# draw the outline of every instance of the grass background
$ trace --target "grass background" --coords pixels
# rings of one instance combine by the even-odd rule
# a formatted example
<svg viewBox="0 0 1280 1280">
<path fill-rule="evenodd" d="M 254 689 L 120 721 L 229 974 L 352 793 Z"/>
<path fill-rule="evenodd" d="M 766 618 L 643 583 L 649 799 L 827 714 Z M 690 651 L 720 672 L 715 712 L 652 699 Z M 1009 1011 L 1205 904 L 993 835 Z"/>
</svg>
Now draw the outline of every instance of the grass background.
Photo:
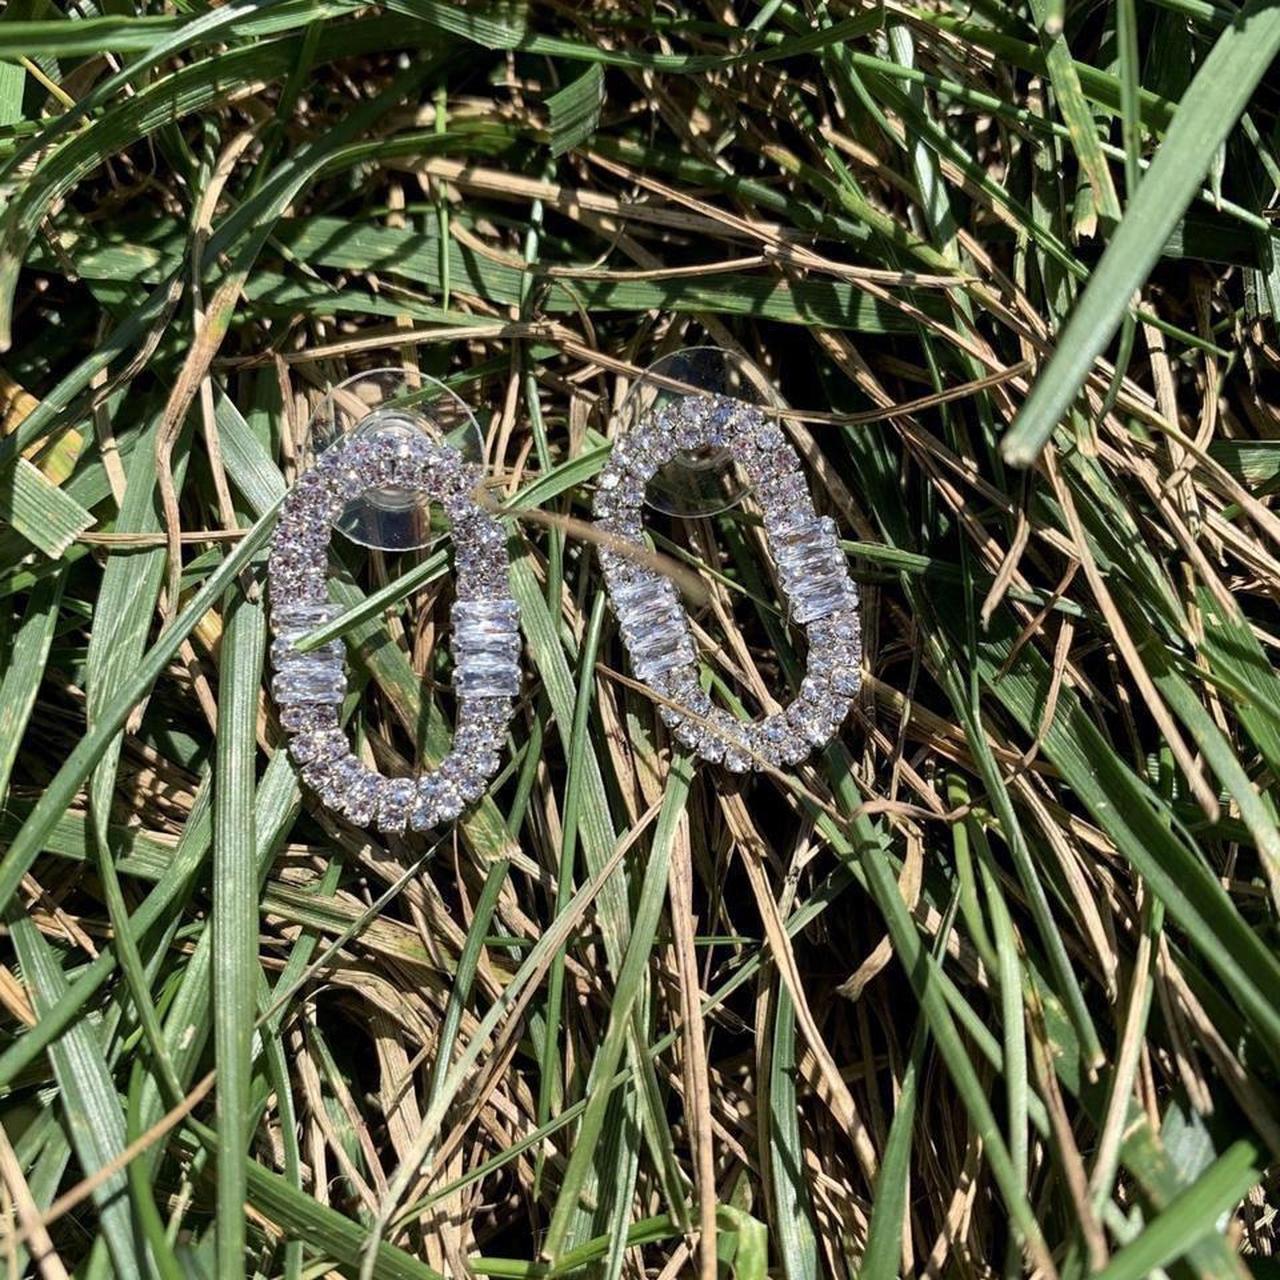
<svg viewBox="0 0 1280 1280">
<path fill-rule="evenodd" d="M 0 393 L 0 899 L 8 920 L 0 953 L 0 1210 L 7 1274 L 45 1276 L 682 1276 L 1276 1276 L 1280 903 L 1276 309 L 1278 6 L 1212 0 L 926 4 L 518 4 L 484 10 L 429 0 L 299 0 L 136 9 L 124 0 L 12 0 L 0 17 Z M 442 377 L 476 408 L 509 524 L 528 673 L 503 771 L 483 805 L 438 838 L 377 839 L 336 822 L 298 791 L 263 684 L 262 551 L 312 407 L 329 381 L 382 364 Z M 837 517 L 864 600 L 866 689 L 841 738 L 792 775 L 738 780 L 673 753 L 644 690 L 630 681 L 583 518 L 618 404 L 639 371 L 666 351 L 704 341 L 744 353 L 777 383 L 820 510 Z M 424 558 L 337 550 L 332 579 L 353 678 L 349 728 L 370 760 L 402 772 L 440 758 L 449 736 L 447 539 Z M 750 505 L 710 521 L 652 520 L 656 546 L 701 573 L 705 677 L 744 715 L 786 700 L 803 672 L 803 637 L 786 624 Z"/>
</svg>

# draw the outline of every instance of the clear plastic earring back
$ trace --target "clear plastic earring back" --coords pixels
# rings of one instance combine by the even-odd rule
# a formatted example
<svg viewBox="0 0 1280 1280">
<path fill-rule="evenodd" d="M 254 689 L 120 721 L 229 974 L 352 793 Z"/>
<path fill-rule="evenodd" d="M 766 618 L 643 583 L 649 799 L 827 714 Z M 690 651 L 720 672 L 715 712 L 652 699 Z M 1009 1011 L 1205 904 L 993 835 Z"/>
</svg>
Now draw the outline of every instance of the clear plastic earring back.
<svg viewBox="0 0 1280 1280">
<path fill-rule="evenodd" d="M 356 374 L 330 387 L 312 415 L 303 442 L 303 463 L 309 467 L 330 447 L 352 437 L 403 438 L 418 434 L 452 447 L 468 463 L 483 461 L 483 434 L 469 406 L 439 380 L 408 369 L 384 368 Z M 437 539 L 442 529 L 433 526 L 431 501 L 423 492 L 391 486 L 370 490 L 346 505 L 332 526 L 356 544 L 389 552 L 426 548 Z"/>
<path fill-rule="evenodd" d="M 765 408 L 781 409 L 785 404 L 760 368 L 746 357 L 720 347 L 707 345 L 683 348 L 664 355 L 649 366 L 628 391 L 615 416 L 615 435 L 619 438 L 669 402 L 690 395 L 718 395 Z M 742 466 L 723 447 L 682 451 L 652 477 L 646 492 L 646 506 L 683 519 L 713 515 L 738 505 L 752 489 Z"/>
</svg>

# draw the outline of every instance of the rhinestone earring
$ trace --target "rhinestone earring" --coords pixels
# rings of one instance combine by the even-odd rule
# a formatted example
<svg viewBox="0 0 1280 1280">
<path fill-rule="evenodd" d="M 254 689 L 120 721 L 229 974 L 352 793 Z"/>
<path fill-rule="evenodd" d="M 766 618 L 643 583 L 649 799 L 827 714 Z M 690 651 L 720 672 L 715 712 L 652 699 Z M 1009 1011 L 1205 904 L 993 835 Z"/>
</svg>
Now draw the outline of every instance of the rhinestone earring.
<svg viewBox="0 0 1280 1280">
<path fill-rule="evenodd" d="M 778 569 L 779 584 L 793 619 L 807 629 L 808 666 L 797 697 L 786 709 L 752 723 L 740 722 L 713 702 L 699 684 L 693 633 L 673 582 L 635 558 L 601 547 L 605 581 L 635 675 L 661 695 L 660 714 L 680 743 L 708 761 L 721 762 L 733 772 L 795 764 L 831 739 L 848 714 L 861 683 L 861 648 L 857 590 L 849 574 L 833 520 L 816 515 L 796 453 L 776 424 L 767 421 L 759 408 L 721 395 L 690 395 L 671 400 L 645 417 L 617 443 L 599 478 L 593 507 L 597 525 L 605 532 L 644 548 L 641 508 L 648 482 L 682 450 L 723 447 L 741 465 L 762 507 L 768 547 Z"/>
<path fill-rule="evenodd" d="M 288 748 L 306 783 L 326 805 L 359 826 L 375 825 L 381 831 L 425 830 L 453 820 L 483 795 L 498 766 L 505 730 L 520 683 L 518 609 L 510 591 L 503 527 L 471 495 L 483 479 L 480 467 L 466 462 L 454 449 L 415 432 L 354 436 L 327 449 L 285 498 L 268 565 L 275 674 L 272 687 L 283 727 L 292 735 Z M 295 642 L 342 611 L 327 600 L 327 552 L 333 524 L 347 505 L 371 490 L 389 487 L 421 492 L 442 505 L 452 524 L 457 588 L 451 615 L 458 710 L 453 747 L 436 771 L 417 778 L 387 778 L 355 758 L 338 723 L 347 687 L 340 639 L 303 654 Z"/>
</svg>

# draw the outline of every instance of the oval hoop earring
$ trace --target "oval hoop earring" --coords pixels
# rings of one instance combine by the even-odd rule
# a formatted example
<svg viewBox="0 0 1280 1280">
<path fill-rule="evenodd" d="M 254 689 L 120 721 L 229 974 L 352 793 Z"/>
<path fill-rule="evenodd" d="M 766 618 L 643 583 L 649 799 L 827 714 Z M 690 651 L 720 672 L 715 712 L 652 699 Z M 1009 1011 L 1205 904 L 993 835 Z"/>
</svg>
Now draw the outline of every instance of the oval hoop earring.
<svg viewBox="0 0 1280 1280">
<path fill-rule="evenodd" d="M 484 477 L 480 467 L 467 462 L 450 446 L 417 435 L 353 437 L 328 449 L 286 496 L 268 562 L 274 674 L 272 689 L 283 727 L 290 735 L 289 751 L 305 782 L 324 804 L 359 826 L 376 826 L 380 831 L 426 830 L 454 819 L 483 795 L 499 766 L 506 725 L 520 684 L 518 610 L 509 588 L 509 566 L 502 526 L 471 496 Z M 452 524 L 457 585 L 451 616 L 458 711 L 452 748 L 437 770 L 414 778 L 388 778 L 359 761 L 349 747 L 338 717 L 347 689 L 341 639 L 304 653 L 295 646 L 304 635 L 343 612 L 327 600 L 327 554 L 333 523 L 348 504 L 371 490 L 390 487 L 421 492 L 442 505 Z"/>
<path fill-rule="evenodd" d="M 694 640 L 689 619 L 672 581 L 635 558 L 603 546 L 600 552 L 607 586 L 634 673 L 660 696 L 659 712 L 678 741 L 701 757 L 736 772 L 795 764 L 832 738 L 848 714 L 861 683 L 861 648 L 857 590 L 848 572 L 833 520 L 816 514 L 797 455 L 779 427 L 753 406 L 717 394 L 679 397 L 646 417 L 614 446 L 609 462 L 600 474 L 594 502 L 595 520 L 604 532 L 644 548 L 641 510 L 648 481 L 681 450 L 724 447 L 740 463 L 760 502 L 768 547 L 777 567 L 781 591 L 792 618 L 806 629 L 809 649 L 807 670 L 795 700 L 785 709 L 748 724 L 714 704 L 699 683 Z"/>
</svg>

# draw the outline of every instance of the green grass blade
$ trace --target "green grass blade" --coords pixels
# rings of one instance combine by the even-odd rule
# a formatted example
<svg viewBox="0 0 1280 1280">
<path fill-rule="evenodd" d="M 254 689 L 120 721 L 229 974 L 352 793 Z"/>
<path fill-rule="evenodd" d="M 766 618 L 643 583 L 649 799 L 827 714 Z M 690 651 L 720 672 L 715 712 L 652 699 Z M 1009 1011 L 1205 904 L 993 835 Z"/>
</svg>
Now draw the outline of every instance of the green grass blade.
<svg viewBox="0 0 1280 1280">
<path fill-rule="evenodd" d="M 239 5 L 230 13 L 221 13 L 216 23 L 197 23 L 188 13 L 169 15 L 122 15 L 107 13 L 100 16 L 55 21 L 39 20 L 0 23 L 0 59 L 17 55 L 73 58 L 110 52 L 148 55 L 152 57 L 130 60 L 130 76 L 137 77 L 158 57 L 169 57 L 181 47 L 191 48 L 196 42 L 270 35 L 315 19 L 340 15 L 359 6 L 327 0 L 319 5 L 315 0 L 281 0 L 275 4 Z M 123 81 L 115 81 L 111 93 L 120 90 Z"/>
<path fill-rule="evenodd" d="M 1037 22 L 1047 68 L 1059 101 L 1058 106 L 1069 133 L 1072 146 L 1089 183 L 1090 201 L 1099 216 L 1109 221 L 1120 218 L 1120 205 L 1107 161 L 1102 151 L 1093 114 L 1086 100 L 1060 21 L 1051 25 L 1048 20 L 1054 7 L 1048 0 L 1031 0 L 1031 10 Z M 1076 220 L 1078 225 L 1082 218 L 1078 210 Z"/>
<path fill-rule="evenodd" d="M 246 582 L 228 592 L 219 678 L 217 759 L 214 782 L 212 935 L 214 958 L 212 976 L 215 1060 L 218 1074 L 216 1101 L 217 1133 L 217 1253 L 222 1271 L 237 1270 L 245 1252 L 245 1217 L 249 1139 L 251 1047 L 258 976 L 257 927 L 258 880 L 253 797 L 255 778 L 257 708 L 266 641 L 266 622 L 262 602 L 245 593 Z"/>
<path fill-rule="evenodd" d="M 555 871 L 556 886 L 555 907 L 557 915 L 565 909 L 573 894 L 579 817 L 582 800 L 582 779 L 586 759 L 594 754 L 590 736 L 590 713 L 594 683 L 592 678 L 598 655 L 605 610 L 604 597 L 597 597 L 582 644 L 577 695 L 571 732 L 559 858 Z M 560 1057 L 561 1015 L 565 975 L 565 955 L 561 952 L 553 961 L 548 979 L 540 1050 L 537 1118 L 540 1125 L 550 1118 L 553 1105 L 564 1100 Z"/>
<path fill-rule="evenodd" d="M 438 1049 L 427 1091 L 428 1105 L 434 1104 L 442 1091 L 450 1063 L 450 1057 L 498 902 L 509 873 L 510 864 L 503 859 L 491 865 L 480 895 L 475 904 L 473 916 L 458 963 L 441 1027 Z"/>
<path fill-rule="evenodd" d="M 1082 388 L 1096 358 L 1104 351 L 1127 312 L 1133 294 L 1143 285 L 1163 246 L 1197 190 L 1218 149 L 1237 122 L 1250 97 L 1280 49 L 1280 10 L 1262 0 L 1254 0 L 1221 35 L 1177 108 L 1161 147 L 1091 278 L 1057 344 L 1057 350 L 1036 381 L 1027 400 L 1000 446 L 1003 456 L 1011 465 L 1028 466 L 1034 462 Z"/>
<path fill-rule="evenodd" d="M 95 1026 L 83 1021 L 69 1029 L 51 1047 L 49 1053 L 59 1091 L 67 1133 L 83 1174 L 88 1177 L 115 1159 L 125 1146 L 125 1120 Z M 146 1274 L 145 1250 L 134 1232 L 125 1175 L 119 1171 L 103 1181 L 93 1193 L 101 1228 L 116 1274 L 126 1280 L 141 1280 Z M 9 912 L 10 934 L 38 1013 L 62 998 L 67 984 L 55 952 L 28 915 Z"/>
<path fill-rule="evenodd" d="M 59 570 L 37 581 L 30 593 L 22 620 L 8 646 L 3 677 L 0 681 L 0 807 L 7 799 L 12 770 L 45 672 L 66 580 L 66 571 Z"/>
<path fill-rule="evenodd" d="M 146 1162 L 136 1158 L 130 1162 L 126 1171 L 132 1203 L 150 1254 L 151 1262 L 158 1280 L 185 1280 L 185 1274 L 172 1249 L 148 1179 Z M 135 1059 L 128 1090 L 126 1138 L 130 1144 L 141 1138 L 140 1110 L 145 1069 L 142 1059 Z"/>
<path fill-rule="evenodd" d="M 78 535 L 94 523 L 94 517 L 25 458 L 20 458 L 14 468 L 8 472 L 0 492 L 0 517 L 48 557 L 58 559 L 64 554 Z"/>
<path fill-rule="evenodd" d="M 1193 1184 L 1178 1194 L 1135 1240 L 1119 1251 L 1104 1268 L 1096 1273 L 1097 1280 L 1140 1280 L 1178 1260 L 1201 1238 L 1218 1232 L 1217 1222 L 1221 1215 L 1232 1210 L 1261 1177 L 1256 1150 L 1246 1143 L 1236 1143 L 1225 1152 Z"/>
<path fill-rule="evenodd" d="M 904 1072 L 876 1184 L 866 1247 L 861 1260 L 859 1274 L 865 1280 L 896 1280 L 901 1275 L 902 1237 L 907 1206 L 913 1129 L 916 1120 L 920 1073 L 928 1036 L 927 1021 L 921 1018 L 913 1035 L 910 1057 Z"/>
<path fill-rule="evenodd" d="M 158 602 L 166 555 L 163 546 L 140 552 L 111 556 L 102 576 L 85 663 L 86 715 L 90 728 L 95 727 L 114 692 L 141 657 Z M 90 781 L 89 796 L 94 851 L 118 958 L 170 1106 L 178 1103 L 181 1093 L 169 1059 L 138 946 L 130 926 L 127 905 L 119 882 L 109 826 L 111 804 L 124 735 L 117 734 L 94 768 Z M 147 534 L 161 527 L 155 501 L 156 475 L 154 448 L 156 423 L 143 433 L 131 456 L 127 487 L 116 527 L 120 532 Z M 172 471 L 175 491 L 180 493 L 186 469 L 185 454 Z"/>
<path fill-rule="evenodd" d="M 597 126 L 604 100 L 604 71 L 599 63 L 592 65 L 579 76 L 547 99 L 546 105 L 549 113 L 552 155 L 559 156 L 589 140 Z"/>
<path fill-rule="evenodd" d="M 776 1238 L 786 1280 L 815 1280 L 819 1276 L 818 1233 L 814 1223 L 805 1170 L 804 1144 L 799 1125 L 799 1108 L 795 1076 L 797 1067 L 795 1008 L 785 984 L 777 985 L 769 1084 L 769 1154 L 775 1209 Z"/>
<path fill-rule="evenodd" d="M 1197 602 L 1206 619 L 1202 651 L 1227 697 L 1231 700 L 1243 728 L 1274 774 L 1280 771 L 1280 677 L 1251 629 L 1242 618 L 1229 615 L 1210 593 L 1203 590 L 1197 593 Z"/>
</svg>

